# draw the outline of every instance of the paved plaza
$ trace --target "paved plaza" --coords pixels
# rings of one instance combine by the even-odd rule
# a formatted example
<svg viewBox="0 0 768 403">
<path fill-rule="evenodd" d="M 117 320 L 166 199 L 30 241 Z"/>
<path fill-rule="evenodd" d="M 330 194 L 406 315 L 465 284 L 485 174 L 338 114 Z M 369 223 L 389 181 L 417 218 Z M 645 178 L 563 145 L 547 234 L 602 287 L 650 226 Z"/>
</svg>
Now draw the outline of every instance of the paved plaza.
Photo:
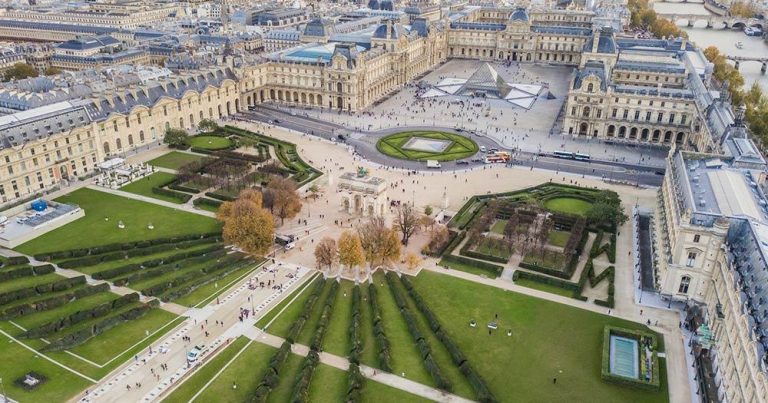
<svg viewBox="0 0 768 403">
<path fill-rule="evenodd" d="M 529 110 L 500 99 L 460 96 L 449 96 L 430 98 L 419 98 L 420 93 L 448 78 L 467 79 L 486 62 L 467 60 L 452 60 L 435 69 L 420 80 L 408 85 L 365 112 L 352 114 L 330 110 L 305 109 L 280 107 L 296 115 L 306 116 L 341 125 L 352 131 L 371 133 L 375 138 L 380 131 L 389 132 L 396 128 L 419 127 L 453 128 L 473 132 L 488 139 L 504 148 L 534 153 L 561 150 L 590 154 L 598 159 L 662 167 L 667 153 L 666 149 L 655 147 L 642 147 L 631 144 L 608 144 L 600 140 L 578 138 L 561 134 L 561 114 L 573 72 L 572 68 L 559 66 L 528 64 L 492 64 L 502 80 L 523 85 L 541 85 L 543 89 Z"/>
</svg>

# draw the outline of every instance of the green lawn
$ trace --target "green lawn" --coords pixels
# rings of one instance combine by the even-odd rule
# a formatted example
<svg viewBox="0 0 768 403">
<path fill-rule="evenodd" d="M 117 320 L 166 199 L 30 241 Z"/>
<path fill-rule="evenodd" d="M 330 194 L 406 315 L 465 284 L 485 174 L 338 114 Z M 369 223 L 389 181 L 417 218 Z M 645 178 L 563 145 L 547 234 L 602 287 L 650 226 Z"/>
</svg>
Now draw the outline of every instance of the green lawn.
<svg viewBox="0 0 768 403">
<path fill-rule="evenodd" d="M 379 139 L 376 146 L 379 152 L 394 158 L 412 160 L 429 160 L 448 161 L 466 158 L 471 156 L 477 153 L 479 149 L 476 143 L 467 137 L 453 133 L 434 131 L 406 131 L 385 136 Z M 428 139 L 445 140 L 450 142 L 448 148 L 443 151 L 432 152 L 428 151 L 416 150 L 402 147 L 413 137 Z"/>
<path fill-rule="evenodd" d="M 383 274 L 379 270 L 374 276 L 374 286 L 378 287 L 377 292 L 385 332 L 390 344 L 392 372 L 398 375 L 405 374 L 405 378 L 430 386 L 435 387 L 434 383 L 425 368 L 415 341 L 409 332 L 406 323 L 401 314 Z"/>
<path fill-rule="evenodd" d="M 81 298 L 58 307 L 37 313 L 19 317 L 12 320 L 16 324 L 26 329 L 31 329 L 53 321 L 59 319 L 66 317 L 78 311 L 92 308 L 100 304 L 106 303 L 118 298 L 119 296 L 110 292 L 103 292 Z M 22 333 L 20 330 L 14 334 Z"/>
<path fill-rule="evenodd" d="M 549 244 L 559 247 L 565 247 L 569 238 L 571 234 L 569 231 L 563 231 L 553 230 L 549 232 Z"/>
<path fill-rule="evenodd" d="M 368 297 L 369 294 L 368 283 L 363 283 L 360 285 L 361 299 L 361 328 L 362 348 L 360 361 L 366 365 L 379 368 L 381 366 L 378 362 L 377 353 L 373 329 L 372 309 Z"/>
<path fill-rule="evenodd" d="M 626 328 L 650 330 L 640 324 L 463 280 L 433 272 L 423 271 L 412 282 L 453 340 L 461 349 L 471 364 L 485 379 L 491 391 L 499 401 L 536 402 L 570 401 L 577 402 L 667 402 L 668 397 L 665 375 L 662 371 L 661 392 L 649 392 L 606 383 L 601 380 L 602 342 L 603 327 L 607 324 Z M 495 319 L 495 314 L 501 330 L 489 335 L 484 324 Z M 467 325 L 471 319 L 476 319 L 480 326 L 472 328 Z M 506 336 L 505 329 L 513 329 L 512 337 Z M 551 384 L 556 376 L 557 385 Z"/>
<path fill-rule="evenodd" d="M 490 273 L 488 270 L 481 269 L 477 267 L 470 264 L 466 264 L 462 262 L 454 261 L 450 261 L 445 259 L 441 259 L 437 265 L 440 266 L 455 270 L 463 271 L 480 276 L 489 277 Z"/>
<path fill-rule="evenodd" d="M 188 139 L 189 145 L 193 147 L 209 150 L 220 150 L 228 148 L 233 144 L 231 140 L 225 137 L 218 136 L 202 135 L 196 135 L 198 136 L 193 136 Z"/>
<path fill-rule="evenodd" d="M 104 262 L 90 266 L 80 266 L 74 269 L 82 273 L 90 275 L 99 272 L 131 264 L 136 264 L 155 259 L 162 258 L 182 253 L 188 251 L 192 251 L 209 247 L 214 244 L 213 239 L 212 242 L 193 246 L 182 249 L 176 249 L 164 251 L 153 254 L 141 256 L 138 256 L 126 259 L 113 260 Z M 61 261 L 57 261 L 58 264 Z"/>
<path fill-rule="evenodd" d="M 176 175 L 164 172 L 157 172 L 142 178 L 138 179 L 131 183 L 120 188 L 120 190 L 131 193 L 169 202 L 179 204 L 183 204 L 183 201 L 177 198 L 153 193 L 152 189 L 155 187 L 161 187 L 166 185 L 176 179 Z"/>
<path fill-rule="evenodd" d="M 139 318 L 121 324 L 108 330 L 87 342 L 72 349 L 72 352 L 96 362 L 102 364 L 111 359 L 118 353 L 122 353 L 146 337 L 160 329 L 164 329 L 158 334 L 163 334 L 171 330 L 174 326 L 168 324 L 178 318 L 174 314 L 164 310 L 156 308 Z"/>
<path fill-rule="evenodd" d="M 505 220 L 497 220 L 499 219 L 495 220 L 490 229 L 490 232 L 501 235 L 505 234 L 504 233 L 504 228 L 506 227 L 507 221 Z"/>
<path fill-rule="evenodd" d="M 201 161 L 204 157 L 199 155 L 176 151 L 172 151 L 148 162 L 148 164 L 153 166 L 176 170 L 180 169 L 183 166 L 193 162 Z"/>
<path fill-rule="evenodd" d="M 347 372 L 322 364 L 316 368 L 310 387 L 309 399 L 311 402 L 332 403 L 343 402 L 345 396 L 347 385 Z M 395 403 L 415 403 L 428 402 L 428 400 L 401 390 L 367 379 L 362 390 L 362 397 L 361 401 L 365 403 L 378 403 L 382 402 Z"/>
<path fill-rule="evenodd" d="M 573 297 L 573 293 L 560 287 L 554 286 L 552 285 L 526 279 L 521 278 L 514 281 L 515 284 L 518 285 L 534 289 L 567 297 L 571 298 Z"/>
<path fill-rule="evenodd" d="M 294 387 L 296 378 L 305 358 L 291 353 L 288 357 L 281 370 L 281 376 L 280 381 L 275 389 L 267 396 L 267 403 L 282 403 L 291 402 L 291 397 Z"/>
<path fill-rule="evenodd" d="M 522 260 L 523 263 L 536 264 L 543 267 L 558 270 L 563 270 L 566 263 L 566 259 L 563 253 L 550 251 L 545 251 L 542 255 L 537 251 L 533 251 L 526 254 Z"/>
<path fill-rule="evenodd" d="M 55 273 L 50 273 L 38 276 L 31 276 L 0 282 L 0 293 L 36 286 L 42 284 L 49 283 L 64 279 L 64 277 Z"/>
<path fill-rule="evenodd" d="M 272 347 L 258 342 L 251 342 L 243 351 L 194 401 L 203 403 L 212 402 L 246 402 L 252 396 L 259 384 L 269 361 L 276 350 Z M 189 400 L 211 378 L 204 377 L 200 378 L 190 378 L 190 380 L 195 379 L 195 382 L 189 385 L 185 382 L 180 389 L 179 393 L 174 392 L 163 402 L 189 402 Z M 219 368 L 214 371 L 212 366 L 209 371 L 214 374 L 218 372 Z M 209 363 L 223 366 L 226 362 Z M 284 380 L 293 381 L 289 378 L 281 379 L 281 384 Z M 237 384 L 237 388 L 233 388 L 233 384 Z"/>
<path fill-rule="evenodd" d="M 585 216 L 590 209 L 592 205 L 591 203 L 583 200 L 569 197 L 559 197 L 548 200 L 544 203 L 544 207 L 552 211 L 570 214 Z"/>
<path fill-rule="evenodd" d="M 316 281 L 322 281 L 322 279 L 312 279 L 307 281 L 289 295 L 284 298 L 264 316 L 256 322 L 255 326 L 262 329 L 274 319 L 276 320 L 268 327 L 268 332 L 281 337 L 285 337 L 293 324 L 294 321 L 303 310 L 303 306 L 306 302 Z M 291 303 L 292 299 L 298 295 L 298 299 Z M 282 309 L 287 306 L 287 308 L 281 313 Z"/>
<path fill-rule="evenodd" d="M 87 188 L 83 188 L 61 197 L 57 198 L 56 201 L 76 204 L 85 210 L 85 216 L 69 224 L 40 236 L 16 248 L 20 252 L 29 254 L 78 248 L 115 243 L 136 241 L 155 238 L 183 235 L 193 233 L 205 233 L 220 230 L 220 225 L 215 219 L 149 203 L 126 198 Z M 119 221 L 123 221 L 125 228 L 121 229 L 117 227 Z M 146 228 L 149 223 L 153 223 L 154 229 Z"/>
<path fill-rule="evenodd" d="M 3 380 L 4 391 L 14 400 L 22 402 L 56 402 L 67 401 L 74 397 L 81 391 L 90 386 L 91 382 L 75 374 L 56 365 L 12 341 L 4 335 L 0 334 L 0 376 Z M 49 379 L 33 391 L 29 392 L 15 385 L 14 380 L 21 378 L 30 371 L 35 371 Z"/>
<path fill-rule="evenodd" d="M 242 336 L 232 342 L 221 351 L 212 359 L 206 362 L 203 367 L 197 370 L 179 387 L 162 401 L 166 403 L 187 403 L 208 381 L 212 379 L 221 368 L 249 344 L 249 338 Z"/>
<path fill-rule="evenodd" d="M 334 309 L 330 323 L 324 340 L 323 351 L 343 357 L 347 357 L 351 343 L 349 339 L 349 326 L 351 322 L 352 308 L 352 291 L 354 287 L 354 283 L 350 281 L 342 281 L 339 287 L 334 305 Z M 361 304 L 363 302 L 361 293 Z"/>
</svg>

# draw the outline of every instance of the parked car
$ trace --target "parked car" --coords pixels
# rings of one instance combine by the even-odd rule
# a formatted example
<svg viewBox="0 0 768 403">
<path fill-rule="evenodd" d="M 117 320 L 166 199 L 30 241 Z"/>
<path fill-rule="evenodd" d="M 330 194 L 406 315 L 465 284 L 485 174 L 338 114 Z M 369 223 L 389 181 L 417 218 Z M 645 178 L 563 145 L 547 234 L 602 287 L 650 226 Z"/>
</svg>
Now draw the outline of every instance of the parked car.
<svg viewBox="0 0 768 403">
<path fill-rule="evenodd" d="M 338 135 L 337 136 L 338 140 L 339 140 L 343 142 L 344 142 L 346 141 L 346 137 L 344 135 L 340 134 Z"/>
<path fill-rule="evenodd" d="M 469 161 L 463 160 L 457 160 L 456 163 L 458 165 L 468 165 L 469 163 Z"/>
</svg>

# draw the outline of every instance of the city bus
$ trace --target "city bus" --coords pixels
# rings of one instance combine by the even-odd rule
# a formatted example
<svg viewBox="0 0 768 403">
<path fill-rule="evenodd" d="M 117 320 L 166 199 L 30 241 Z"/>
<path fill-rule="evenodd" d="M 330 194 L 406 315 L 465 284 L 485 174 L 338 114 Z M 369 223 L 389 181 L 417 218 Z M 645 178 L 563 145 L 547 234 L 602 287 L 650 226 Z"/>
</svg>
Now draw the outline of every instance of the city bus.
<svg viewBox="0 0 768 403">
<path fill-rule="evenodd" d="M 571 152 L 559 151 L 555 151 L 552 153 L 554 157 L 568 159 L 574 159 L 574 154 Z"/>
<path fill-rule="evenodd" d="M 574 159 L 576 160 L 585 161 L 589 161 L 591 158 L 589 154 L 575 153 L 574 155 Z"/>
</svg>

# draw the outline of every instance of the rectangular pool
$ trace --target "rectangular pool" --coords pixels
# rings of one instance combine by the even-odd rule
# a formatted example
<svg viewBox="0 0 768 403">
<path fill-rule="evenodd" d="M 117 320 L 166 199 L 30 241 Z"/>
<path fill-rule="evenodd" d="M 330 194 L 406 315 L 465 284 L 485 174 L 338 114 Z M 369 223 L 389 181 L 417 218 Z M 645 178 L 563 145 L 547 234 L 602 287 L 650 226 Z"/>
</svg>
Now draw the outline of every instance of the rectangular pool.
<svg viewBox="0 0 768 403">
<path fill-rule="evenodd" d="M 639 379 L 639 352 L 638 343 L 636 340 L 618 336 L 611 335 L 610 344 L 610 372 L 617 375 L 635 379 Z"/>
</svg>

